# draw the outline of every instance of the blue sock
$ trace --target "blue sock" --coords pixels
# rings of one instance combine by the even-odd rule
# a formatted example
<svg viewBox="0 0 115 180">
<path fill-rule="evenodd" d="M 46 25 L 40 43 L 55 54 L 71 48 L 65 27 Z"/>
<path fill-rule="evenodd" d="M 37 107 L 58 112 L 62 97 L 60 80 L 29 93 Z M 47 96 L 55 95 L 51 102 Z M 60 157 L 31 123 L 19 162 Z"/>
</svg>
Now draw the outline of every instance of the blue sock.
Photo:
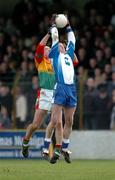
<svg viewBox="0 0 115 180">
<path fill-rule="evenodd" d="M 69 143 L 70 143 L 69 139 L 63 139 L 62 144 L 62 150 L 64 150 L 68 149 Z"/>
<path fill-rule="evenodd" d="M 45 138 L 44 141 L 44 149 L 49 149 L 50 143 L 51 143 L 51 139 L 49 138 Z"/>
</svg>

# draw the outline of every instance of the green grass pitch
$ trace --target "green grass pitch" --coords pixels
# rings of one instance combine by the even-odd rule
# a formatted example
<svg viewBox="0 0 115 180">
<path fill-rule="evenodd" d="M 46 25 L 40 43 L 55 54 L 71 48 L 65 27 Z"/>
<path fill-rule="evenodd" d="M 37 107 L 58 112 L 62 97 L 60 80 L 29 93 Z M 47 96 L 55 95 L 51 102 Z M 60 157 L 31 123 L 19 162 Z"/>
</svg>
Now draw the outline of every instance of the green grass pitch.
<svg viewBox="0 0 115 180">
<path fill-rule="evenodd" d="M 115 180 L 115 161 L 109 160 L 73 160 L 71 164 L 67 164 L 65 161 L 61 160 L 54 165 L 53 165 L 48 162 L 44 160 L 25 160 L 21 159 L 23 160 L 0 160 L 0 180 Z"/>
</svg>

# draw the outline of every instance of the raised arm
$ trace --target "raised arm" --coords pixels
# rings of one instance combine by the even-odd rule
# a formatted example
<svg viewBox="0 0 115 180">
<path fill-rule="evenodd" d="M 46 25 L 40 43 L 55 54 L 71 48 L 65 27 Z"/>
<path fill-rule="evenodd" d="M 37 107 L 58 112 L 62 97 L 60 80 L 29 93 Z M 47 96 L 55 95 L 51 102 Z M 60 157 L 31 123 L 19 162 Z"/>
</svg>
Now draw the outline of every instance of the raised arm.
<svg viewBox="0 0 115 180">
<path fill-rule="evenodd" d="M 51 34 L 52 42 L 52 46 L 53 46 L 57 43 L 59 42 L 59 36 L 57 27 L 54 25 L 51 27 Z"/>
<path fill-rule="evenodd" d="M 35 58 L 33 59 L 35 59 L 35 63 L 38 68 L 38 64 L 40 64 L 42 62 L 44 54 L 44 47 L 45 47 L 50 36 L 50 35 L 51 34 L 47 33 L 38 44 L 36 50 L 35 54 Z"/>
<path fill-rule="evenodd" d="M 51 58 L 55 58 L 54 57 L 59 55 L 59 37 L 58 30 L 56 26 L 55 21 L 56 15 L 53 15 L 52 18 L 52 25 L 50 29 L 51 36 L 52 40 L 52 45 L 51 50 L 49 54 L 50 59 Z"/>
<path fill-rule="evenodd" d="M 42 39 L 39 44 L 42 45 L 46 45 L 50 36 L 50 34 L 48 32 Z"/>
<path fill-rule="evenodd" d="M 75 36 L 73 31 L 70 25 L 69 21 L 68 19 L 68 23 L 66 27 L 67 37 L 68 42 L 67 40 L 67 46 L 66 50 L 68 54 L 71 58 L 73 61 L 74 59 L 74 53 L 75 47 L 75 43 L 76 39 L 75 41 Z"/>
<path fill-rule="evenodd" d="M 71 42 L 72 44 L 75 49 L 75 36 L 72 29 L 70 25 L 69 24 L 66 28 L 68 41 L 68 46 Z"/>
</svg>

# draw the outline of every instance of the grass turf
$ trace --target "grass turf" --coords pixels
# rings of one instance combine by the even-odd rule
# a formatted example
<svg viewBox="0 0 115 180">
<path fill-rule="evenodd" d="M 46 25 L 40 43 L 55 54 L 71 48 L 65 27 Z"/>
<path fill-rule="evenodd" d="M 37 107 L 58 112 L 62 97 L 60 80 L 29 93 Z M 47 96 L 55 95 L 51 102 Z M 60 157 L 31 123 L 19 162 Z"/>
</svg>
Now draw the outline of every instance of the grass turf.
<svg viewBox="0 0 115 180">
<path fill-rule="evenodd" d="M 115 180 L 115 161 L 109 160 L 73 160 L 71 164 L 67 164 L 67 163 L 61 160 L 54 165 L 53 165 L 48 162 L 44 160 L 25 160 L 21 159 L 23 160 L 0 160 L 0 180 Z"/>
</svg>

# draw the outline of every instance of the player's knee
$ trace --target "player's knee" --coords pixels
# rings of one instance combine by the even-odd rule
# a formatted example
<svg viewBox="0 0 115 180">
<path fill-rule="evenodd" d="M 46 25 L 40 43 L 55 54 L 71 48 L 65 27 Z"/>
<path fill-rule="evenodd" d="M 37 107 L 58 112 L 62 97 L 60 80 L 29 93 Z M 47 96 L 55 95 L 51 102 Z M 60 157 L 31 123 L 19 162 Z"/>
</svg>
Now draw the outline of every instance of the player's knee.
<svg viewBox="0 0 115 180">
<path fill-rule="evenodd" d="M 72 126 L 73 124 L 73 118 L 70 117 L 66 119 L 66 122 L 65 122 L 68 127 Z"/>
<path fill-rule="evenodd" d="M 56 124 L 57 128 L 61 128 L 62 126 L 62 122 L 60 121 L 59 120 Z"/>
<path fill-rule="evenodd" d="M 50 122 L 50 126 L 53 128 L 57 127 L 56 126 L 55 120 L 54 122 L 53 120 Z"/>
<path fill-rule="evenodd" d="M 58 116 L 56 115 L 52 115 L 51 120 L 53 125 L 56 126 L 58 121 Z"/>
</svg>

